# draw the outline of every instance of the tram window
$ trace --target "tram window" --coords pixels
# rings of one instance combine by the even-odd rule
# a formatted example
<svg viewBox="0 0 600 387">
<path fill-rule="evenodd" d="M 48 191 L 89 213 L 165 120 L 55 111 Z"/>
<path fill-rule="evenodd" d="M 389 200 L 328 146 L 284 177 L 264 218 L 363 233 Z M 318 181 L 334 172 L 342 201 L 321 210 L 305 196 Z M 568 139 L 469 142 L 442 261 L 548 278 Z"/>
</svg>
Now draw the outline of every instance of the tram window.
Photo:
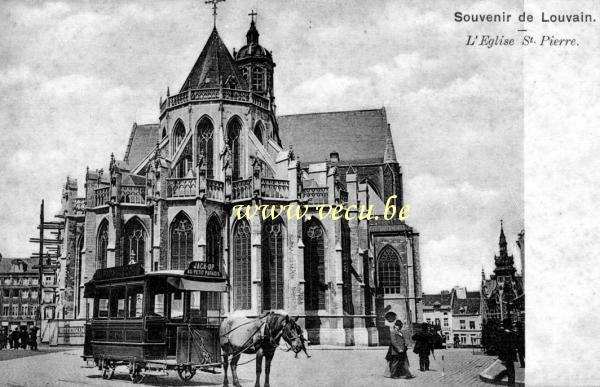
<svg viewBox="0 0 600 387">
<path fill-rule="evenodd" d="M 161 293 L 152 293 L 148 296 L 148 300 L 147 311 L 148 311 L 147 315 L 153 317 L 165 317 L 165 294 Z M 152 290 L 150 287 L 149 289 L 151 292 Z"/>
<path fill-rule="evenodd" d="M 111 289 L 110 298 L 110 318 L 112 319 L 117 318 L 115 319 L 125 318 L 125 287 L 117 287 Z"/>
<path fill-rule="evenodd" d="M 178 292 L 171 293 L 171 305 L 170 316 L 168 316 L 172 319 L 179 319 L 183 318 L 183 301 L 182 292 L 178 291 Z"/>
<path fill-rule="evenodd" d="M 128 318 L 141 318 L 143 313 L 143 286 L 129 286 L 127 289 Z"/>
<path fill-rule="evenodd" d="M 206 323 L 207 314 L 206 305 L 206 293 L 198 291 L 190 291 L 190 311 L 189 316 L 191 320 L 199 321 L 205 323 Z"/>
<path fill-rule="evenodd" d="M 109 292 L 109 288 L 98 288 L 96 296 L 95 313 L 96 318 L 104 319 L 108 318 Z"/>
</svg>

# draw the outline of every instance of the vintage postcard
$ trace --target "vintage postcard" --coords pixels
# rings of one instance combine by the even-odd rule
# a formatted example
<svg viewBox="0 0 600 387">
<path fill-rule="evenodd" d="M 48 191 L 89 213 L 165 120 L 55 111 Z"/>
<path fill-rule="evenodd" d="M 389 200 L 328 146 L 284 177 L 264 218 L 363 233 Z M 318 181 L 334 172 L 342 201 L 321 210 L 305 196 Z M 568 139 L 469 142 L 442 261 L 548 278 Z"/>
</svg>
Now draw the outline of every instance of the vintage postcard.
<svg viewBox="0 0 600 387">
<path fill-rule="evenodd" d="M 534 193 L 555 180 L 555 166 L 542 162 L 546 129 L 553 134 L 573 100 L 583 113 L 599 109 L 585 95 L 597 95 L 600 2 L 430 1 L 127 0 L 123 1 L 7 1 L 1 2 L 0 75 L 2 139 L 0 149 L 0 384 L 13 386 L 80 385 L 387 386 L 598 385 L 598 371 L 576 374 L 568 363 L 557 364 L 561 350 L 543 355 L 544 341 L 556 344 L 556 320 L 545 320 L 540 313 L 540 272 L 556 269 L 556 261 L 538 259 L 529 244 L 552 239 L 526 218 L 526 203 L 533 213 L 545 202 Z M 525 348 L 535 353 L 525 366 Z M 556 370 L 546 373 L 539 367 L 545 363 Z"/>
</svg>

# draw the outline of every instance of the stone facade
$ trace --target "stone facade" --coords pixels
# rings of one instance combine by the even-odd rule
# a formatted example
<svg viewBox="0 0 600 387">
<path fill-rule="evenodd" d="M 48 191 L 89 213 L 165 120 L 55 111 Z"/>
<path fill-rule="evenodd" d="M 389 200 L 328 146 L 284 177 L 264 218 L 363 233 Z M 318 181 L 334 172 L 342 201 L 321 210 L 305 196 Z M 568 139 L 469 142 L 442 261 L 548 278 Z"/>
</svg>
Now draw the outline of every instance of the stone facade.
<svg viewBox="0 0 600 387">
<path fill-rule="evenodd" d="M 66 221 L 65 292 L 65 305 L 73 299 L 72 315 L 83 319 L 89 311 L 81 289 L 97 269 L 133 263 L 142 263 L 146 271 L 185 269 L 190 260 L 215 262 L 228 279 L 231 291 L 222 300 L 223 313 L 241 309 L 249 316 L 256 316 L 268 309 L 283 309 L 299 317 L 313 343 L 345 345 L 375 345 L 386 340 L 378 334 L 387 331 L 382 314 L 392 309 L 405 323 L 422 322 L 419 234 L 400 219 L 383 220 L 386 201 L 399 209 L 403 205 L 402 176 L 384 109 L 276 117 L 273 86 L 274 64 L 271 53 L 260 46 L 254 20 L 247 35 L 247 45 L 231 55 L 215 28 L 179 93 L 160 100 L 158 124 L 134 125 L 123 161 L 111 157 L 108 170 L 87 170 L 84 196 L 77 198 L 77 190 L 67 190 L 63 207 Z M 265 220 L 257 216 L 247 221 L 236 218 L 236 205 L 249 206 L 251 211 L 262 205 L 286 205 L 302 207 L 313 218 Z M 348 207 L 350 220 L 316 219 L 321 204 Z M 372 206 L 372 220 L 358 219 L 359 205 Z"/>
</svg>

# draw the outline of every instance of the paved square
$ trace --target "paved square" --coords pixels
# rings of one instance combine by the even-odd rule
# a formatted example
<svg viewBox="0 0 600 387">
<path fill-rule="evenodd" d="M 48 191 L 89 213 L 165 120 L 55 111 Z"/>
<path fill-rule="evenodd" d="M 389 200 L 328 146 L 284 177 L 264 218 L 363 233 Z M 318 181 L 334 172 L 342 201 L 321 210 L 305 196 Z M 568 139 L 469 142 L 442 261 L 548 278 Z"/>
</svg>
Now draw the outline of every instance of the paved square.
<svg viewBox="0 0 600 387">
<path fill-rule="evenodd" d="M 473 355 L 471 351 L 466 349 L 452 349 L 435 351 L 437 360 L 432 360 L 431 371 L 422 373 L 418 369 L 418 357 L 409 350 L 410 369 L 417 377 L 411 380 L 394 380 L 382 377 L 386 364 L 384 359 L 386 348 L 374 348 L 361 350 L 341 349 L 329 350 L 310 350 L 312 357 L 308 359 L 302 355 L 300 359 L 295 359 L 292 353 L 278 351 L 272 364 L 271 383 L 272 387 L 297 386 L 394 386 L 402 385 L 411 386 L 490 386 L 479 380 L 479 373 L 492 363 L 496 358 L 482 355 Z M 64 386 L 75 385 L 132 386 L 125 368 L 119 369 L 112 380 L 103 380 L 99 371 L 95 368 L 85 368 L 85 364 L 80 357 L 82 350 L 78 348 L 59 352 L 0 362 L 0 384 L 7 386 Z M 222 386 L 223 374 L 199 373 L 186 385 L 179 380 L 175 372 L 166 377 L 145 377 L 140 385 L 155 386 L 163 385 L 174 386 Z M 253 386 L 255 378 L 255 363 L 251 362 L 237 368 L 242 386 Z M 242 361 L 250 360 L 249 355 L 243 355 Z"/>
</svg>

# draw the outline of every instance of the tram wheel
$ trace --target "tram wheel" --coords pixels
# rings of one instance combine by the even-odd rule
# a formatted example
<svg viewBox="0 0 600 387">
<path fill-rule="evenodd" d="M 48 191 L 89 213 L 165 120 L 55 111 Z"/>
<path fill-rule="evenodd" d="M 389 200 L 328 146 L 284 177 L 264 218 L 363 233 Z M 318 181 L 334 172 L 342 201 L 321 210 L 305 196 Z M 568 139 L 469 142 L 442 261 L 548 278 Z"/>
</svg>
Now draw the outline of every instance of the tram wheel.
<svg viewBox="0 0 600 387">
<path fill-rule="evenodd" d="M 102 370 L 103 368 L 102 378 L 108 380 L 112 379 L 113 376 L 116 368 L 115 363 L 110 361 L 104 360 Z"/>
<path fill-rule="evenodd" d="M 191 380 L 194 376 L 196 374 L 196 370 L 192 369 L 191 366 L 180 366 L 182 367 L 178 367 L 177 371 L 178 375 L 182 381 L 187 382 Z"/>
</svg>

